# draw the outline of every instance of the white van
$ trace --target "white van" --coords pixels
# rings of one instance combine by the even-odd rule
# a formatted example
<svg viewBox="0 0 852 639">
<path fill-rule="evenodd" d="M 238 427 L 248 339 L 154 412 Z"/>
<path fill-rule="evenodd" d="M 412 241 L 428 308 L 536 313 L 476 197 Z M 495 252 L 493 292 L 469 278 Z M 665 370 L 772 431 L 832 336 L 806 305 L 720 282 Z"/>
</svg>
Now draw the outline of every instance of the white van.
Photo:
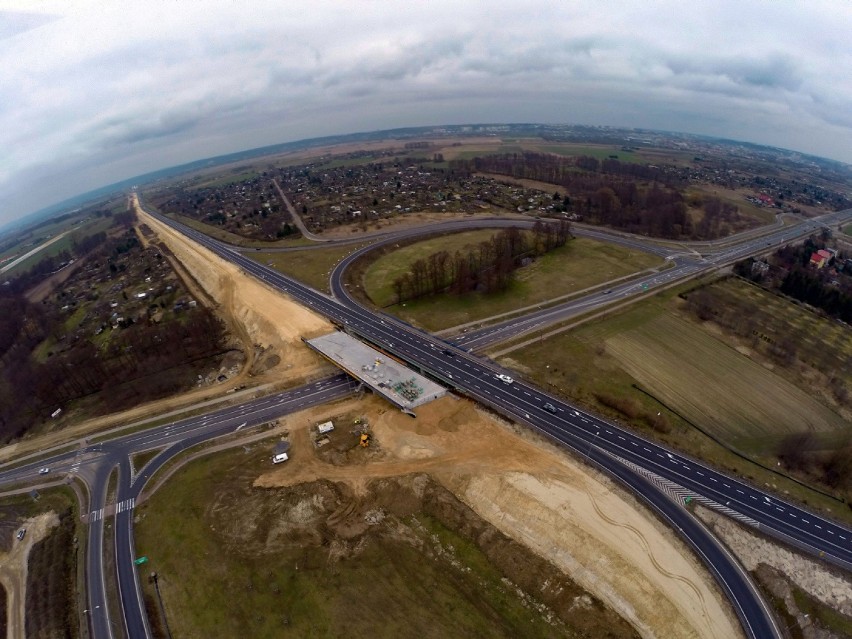
<svg viewBox="0 0 852 639">
<path fill-rule="evenodd" d="M 272 460 L 274 464 L 276 464 L 284 462 L 288 460 L 289 458 L 287 453 L 281 453 L 273 456 Z"/>
</svg>

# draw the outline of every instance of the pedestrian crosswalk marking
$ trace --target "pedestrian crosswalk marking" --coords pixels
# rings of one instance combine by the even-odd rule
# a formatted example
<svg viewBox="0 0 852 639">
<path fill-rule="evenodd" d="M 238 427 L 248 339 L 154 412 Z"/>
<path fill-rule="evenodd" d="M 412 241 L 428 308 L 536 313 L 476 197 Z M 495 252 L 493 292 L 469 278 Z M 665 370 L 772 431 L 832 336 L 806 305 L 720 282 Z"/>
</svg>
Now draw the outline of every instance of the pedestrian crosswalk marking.
<svg viewBox="0 0 852 639">
<path fill-rule="evenodd" d="M 133 509 L 135 506 L 135 498 L 129 498 L 116 504 L 112 504 L 102 508 L 90 512 L 88 516 L 88 522 L 91 523 L 99 521 L 111 515 L 115 515 Z"/>
</svg>

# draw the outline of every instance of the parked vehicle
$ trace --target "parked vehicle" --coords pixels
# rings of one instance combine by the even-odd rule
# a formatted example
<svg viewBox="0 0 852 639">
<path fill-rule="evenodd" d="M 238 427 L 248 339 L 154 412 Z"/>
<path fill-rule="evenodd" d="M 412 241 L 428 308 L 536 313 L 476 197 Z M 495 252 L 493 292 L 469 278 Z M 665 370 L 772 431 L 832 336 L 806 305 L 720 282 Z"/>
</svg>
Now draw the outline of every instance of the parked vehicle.
<svg viewBox="0 0 852 639">
<path fill-rule="evenodd" d="M 281 453 L 273 456 L 272 460 L 274 464 L 276 464 L 284 462 L 288 460 L 289 458 L 287 453 Z"/>
</svg>

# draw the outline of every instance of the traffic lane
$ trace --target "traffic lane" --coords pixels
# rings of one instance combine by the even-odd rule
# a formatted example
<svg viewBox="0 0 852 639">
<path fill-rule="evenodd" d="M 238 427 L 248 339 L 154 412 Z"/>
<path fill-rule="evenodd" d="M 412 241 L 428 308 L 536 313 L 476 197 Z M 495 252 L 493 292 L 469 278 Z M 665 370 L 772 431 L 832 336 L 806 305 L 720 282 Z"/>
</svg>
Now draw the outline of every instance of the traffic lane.
<svg viewBox="0 0 852 639">
<path fill-rule="evenodd" d="M 726 476 L 694 460 L 689 460 L 652 442 L 626 431 L 619 429 L 591 415 L 582 414 L 550 396 L 535 393 L 535 389 L 531 387 L 513 398 L 513 403 L 524 411 L 522 417 L 533 416 L 544 423 L 556 433 L 583 432 L 587 442 L 592 442 L 684 487 L 785 533 L 800 537 L 829 551 L 835 556 L 845 561 L 852 561 L 852 537 L 848 531 L 835 523 L 803 510 L 776 497 L 768 497 L 760 490 Z M 558 410 L 555 415 L 543 409 L 543 403 L 550 403 Z"/>
<path fill-rule="evenodd" d="M 184 450 L 199 443 L 236 432 L 243 429 L 247 430 L 259 426 L 273 417 L 278 417 L 311 407 L 337 400 L 350 395 L 352 391 L 352 384 L 347 380 L 312 393 L 303 394 L 290 398 L 285 404 L 280 404 L 273 408 L 274 413 L 261 412 L 242 421 L 244 416 L 232 417 L 228 420 L 210 424 L 192 431 L 185 431 L 179 435 L 163 434 L 163 438 L 158 444 L 171 446 L 150 461 L 133 480 L 131 497 L 138 496 L 148 479 L 153 476 L 164 463 Z M 136 449 L 128 447 L 127 451 L 128 455 Z"/>
<path fill-rule="evenodd" d="M 317 392 L 329 386 L 350 383 L 346 374 L 338 374 L 331 377 L 297 388 L 256 399 L 247 403 L 225 408 L 208 414 L 188 418 L 159 427 L 124 436 L 109 443 L 118 450 L 135 449 L 142 445 L 166 442 L 170 439 L 177 439 L 194 430 L 210 426 L 214 426 L 221 422 L 245 417 L 254 418 L 258 415 L 267 415 L 270 411 L 274 412 L 279 406 L 307 392 Z"/>
<path fill-rule="evenodd" d="M 316 300 L 318 308 L 322 308 L 336 319 L 340 320 L 341 317 L 352 317 L 358 319 L 359 323 L 362 318 L 358 318 L 356 314 L 350 312 L 349 314 L 342 313 L 339 307 L 331 300 L 327 300 L 324 296 L 312 295 L 312 291 L 301 286 L 294 282 L 288 281 L 288 286 L 293 289 L 295 293 L 302 297 L 310 298 L 308 304 L 313 305 L 311 299 Z M 371 334 L 370 328 L 375 328 L 375 324 L 371 323 L 372 317 L 362 321 L 372 325 L 366 327 L 361 325 L 360 329 L 368 336 Z M 246 264 L 247 268 L 256 273 L 262 273 L 265 269 L 254 263 Z M 279 278 L 286 282 L 286 278 Z M 373 333 L 374 338 L 376 333 Z"/>
<path fill-rule="evenodd" d="M 106 595 L 105 572 L 103 566 L 103 542 L 105 518 L 101 516 L 89 523 L 86 561 L 87 565 L 87 598 L 88 622 L 90 633 L 93 637 L 112 639 L 114 635 Z M 90 495 L 90 512 L 102 513 L 105 506 L 108 483 L 108 478 L 113 469 L 112 465 L 100 464 L 95 473 L 95 481 L 91 484 Z"/>
<path fill-rule="evenodd" d="M 126 508 L 114 514 L 115 542 L 114 546 L 115 568 L 124 625 L 129 638 L 151 637 L 147 616 L 137 574 L 137 568 L 134 562 L 134 549 L 132 529 L 134 508 Z M 119 477 L 115 503 L 120 504 L 131 497 L 131 470 L 128 458 L 124 457 L 118 467 Z"/>
<path fill-rule="evenodd" d="M 64 453 L 54 457 L 46 458 L 33 463 L 0 472 L 0 484 L 15 483 L 24 481 L 28 482 L 53 475 L 71 464 L 74 458 L 80 451 L 76 450 Z M 39 471 L 43 468 L 49 468 L 49 473 L 43 473 Z"/>
</svg>

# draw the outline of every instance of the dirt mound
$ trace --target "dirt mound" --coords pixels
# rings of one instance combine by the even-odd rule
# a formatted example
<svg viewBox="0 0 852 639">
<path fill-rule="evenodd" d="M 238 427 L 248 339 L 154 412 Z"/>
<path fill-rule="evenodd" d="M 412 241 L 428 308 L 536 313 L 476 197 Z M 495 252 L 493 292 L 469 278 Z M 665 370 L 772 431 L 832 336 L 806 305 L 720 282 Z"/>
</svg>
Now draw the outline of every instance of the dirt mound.
<svg viewBox="0 0 852 639">
<path fill-rule="evenodd" d="M 568 578 L 555 566 L 499 531 L 425 473 L 372 480 L 368 483 L 366 495 L 356 495 L 345 483 L 320 480 L 277 489 L 254 491 L 235 499 L 233 494 L 221 494 L 206 514 L 229 551 L 245 556 L 306 552 L 306 548 L 327 549 L 329 564 L 354 559 L 376 544 L 405 544 L 423 554 L 427 560 L 449 563 L 456 571 L 467 572 L 473 569 L 452 544 L 443 543 L 430 521 L 438 522 L 438 530 L 449 530 L 473 544 L 504 577 L 506 584 L 517 590 L 530 606 L 568 626 L 580 637 L 637 637 L 631 626 Z"/>
<path fill-rule="evenodd" d="M 738 623 L 707 572 L 674 535 L 608 479 L 590 471 L 524 429 L 499 421 L 467 401 L 448 396 L 419 408 L 416 420 L 390 408 L 375 396 L 344 403 L 335 412 L 362 411 L 368 418 L 382 455 L 364 462 L 334 466 L 319 460 L 307 440 L 307 425 L 331 417 L 318 408 L 287 423 L 293 439 L 291 461 L 255 479 L 254 486 L 272 489 L 325 480 L 345 484 L 357 499 L 369 498 L 362 510 L 356 509 L 340 518 L 351 525 L 368 510 L 378 508 L 397 517 L 410 505 L 404 501 L 398 507 L 394 501 L 414 498 L 397 488 L 399 477 L 428 474 L 500 532 L 548 560 L 610 608 L 629 620 L 643 637 L 681 637 L 710 638 L 742 636 Z M 426 502 L 424 480 L 411 479 L 411 492 L 438 516 L 443 512 L 440 498 Z M 463 530 L 473 530 L 463 521 L 453 522 Z"/>
<path fill-rule="evenodd" d="M 137 208 L 140 220 L 148 226 L 168 248 L 181 268 L 206 300 L 218 300 L 217 310 L 228 324 L 230 333 L 241 342 L 248 357 L 246 366 L 269 381 L 274 378 L 294 379 L 307 376 L 320 369 L 331 367 L 301 342 L 302 337 L 310 338 L 334 330 L 327 321 L 245 273 L 236 266 L 223 260 Z M 264 359 L 255 366 L 255 344 L 262 348 Z"/>
</svg>

